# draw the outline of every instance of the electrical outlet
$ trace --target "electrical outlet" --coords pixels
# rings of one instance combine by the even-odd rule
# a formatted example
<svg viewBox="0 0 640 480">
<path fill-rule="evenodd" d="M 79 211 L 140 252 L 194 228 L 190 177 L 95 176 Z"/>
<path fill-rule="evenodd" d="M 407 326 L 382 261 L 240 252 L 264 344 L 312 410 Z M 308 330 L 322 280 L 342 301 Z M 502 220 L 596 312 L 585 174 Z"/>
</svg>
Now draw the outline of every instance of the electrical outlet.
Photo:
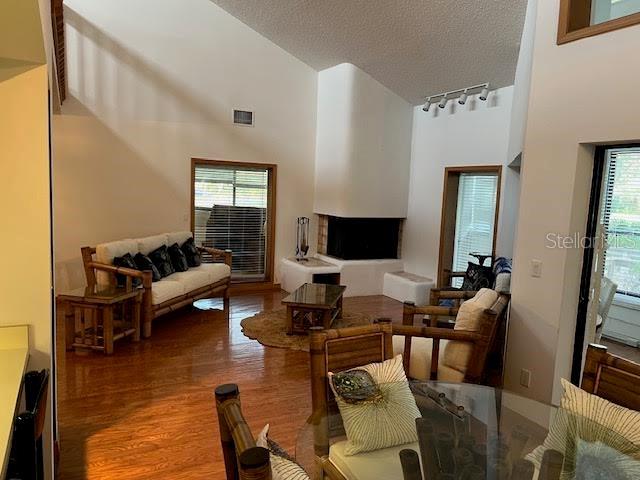
<svg viewBox="0 0 640 480">
<path fill-rule="evenodd" d="M 530 264 L 531 268 L 531 276 L 535 278 L 540 278 L 542 275 L 542 261 L 536 259 L 532 259 Z"/>
<path fill-rule="evenodd" d="M 520 378 L 520 385 L 526 388 L 530 387 L 531 376 L 531 372 L 529 370 L 525 369 L 521 369 Z"/>
</svg>

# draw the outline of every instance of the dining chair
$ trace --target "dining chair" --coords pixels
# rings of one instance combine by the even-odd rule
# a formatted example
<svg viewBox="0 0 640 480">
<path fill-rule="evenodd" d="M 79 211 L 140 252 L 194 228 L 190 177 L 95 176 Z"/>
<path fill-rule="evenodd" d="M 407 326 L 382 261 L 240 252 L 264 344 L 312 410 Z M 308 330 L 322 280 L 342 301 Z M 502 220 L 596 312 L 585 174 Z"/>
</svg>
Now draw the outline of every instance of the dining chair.
<svg viewBox="0 0 640 480">
<path fill-rule="evenodd" d="M 585 365 L 582 380 L 581 389 L 627 408 L 640 411 L 640 364 L 628 360 L 608 352 L 607 347 L 602 345 L 590 344 L 587 350 Z"/>
<path fill-rule="evenodd" d="M 255 439 L 245 419 L 241 408 L 239 388 L 236 384 L 225 384 L 218 386 L 215 390 L 216 405 L 221 442 L 227 480 L 271 480 L 272 476 L 269 452 L 266 448 L 257 446 Z"/>
</svg>

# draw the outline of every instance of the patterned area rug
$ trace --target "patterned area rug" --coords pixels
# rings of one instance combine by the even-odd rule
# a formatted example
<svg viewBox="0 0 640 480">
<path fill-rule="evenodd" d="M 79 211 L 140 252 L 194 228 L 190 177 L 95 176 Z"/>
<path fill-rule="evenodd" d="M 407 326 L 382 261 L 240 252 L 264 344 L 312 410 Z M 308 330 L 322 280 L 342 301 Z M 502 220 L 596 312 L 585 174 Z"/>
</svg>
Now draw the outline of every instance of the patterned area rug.
<svg viewBox="0 0 640 480">
<path fill-rule="evenodd" d="M 287 335 L 285 331 L 286 309 L 280 309 L 268 312 L 261 312 L 251 317 L 242 320 L 241 325 L 244 335 L 261 343 L 262 345 L 281 348 L 286 348 L 294 350 L 309 351 L 309 342 L 308 335 Z M 336 320 L 332 326 L 334 328 L 342 328 L 366 325 L 371 323 L 371 318 L 365 314 L 350 312 L 343 313 L 343 318 Z"/>
</svg>

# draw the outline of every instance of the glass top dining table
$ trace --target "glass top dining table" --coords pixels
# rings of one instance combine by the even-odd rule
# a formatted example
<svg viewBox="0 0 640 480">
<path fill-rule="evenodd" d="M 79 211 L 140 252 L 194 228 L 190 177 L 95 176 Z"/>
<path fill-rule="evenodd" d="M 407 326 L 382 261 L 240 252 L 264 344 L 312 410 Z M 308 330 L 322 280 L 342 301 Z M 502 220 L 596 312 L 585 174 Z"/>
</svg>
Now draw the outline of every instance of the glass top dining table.
<svg viewBox="0 0 640 480">
<path fill-rule="evenodd" d="M 597 441 L 599 436 L 608 444 L 618 445 L 623 450 L 624 441 L 600 425 L 586 427 L 586 419 L 557 407 L 523 397 L 507 391 L 487 386 L 430 381 L 409 383 L 421 415 L 416 421 L 417 442 L 374 452 L 358 454 L 358 458 L 345 456 L 338 444 L 346 440 L 339 413 L 329 414 L 328 418 L 316 415 L 309 418 L 299 431 L 296 447 L 296 460 L 314 480 L 322 479 L 318 465 L 318 457 L 322 455 L 317 445 L 317 425 L 326 422 L 330 432 L 329 462 L 349 480 L 496 480 L 563 479 L 576 478 L 576 442 L 567 442 L 557 455 L 547 455 L 540 469 L 545 448 L 541 448 L 553 422 L 564 424 L 567 429 L 579 430 L 576 425 L 586 432 L 595 432 L 587 439 L 591 442 Z M 538 462 L 532 460 L 531 452 L 538 453 Z"/>
</svg>

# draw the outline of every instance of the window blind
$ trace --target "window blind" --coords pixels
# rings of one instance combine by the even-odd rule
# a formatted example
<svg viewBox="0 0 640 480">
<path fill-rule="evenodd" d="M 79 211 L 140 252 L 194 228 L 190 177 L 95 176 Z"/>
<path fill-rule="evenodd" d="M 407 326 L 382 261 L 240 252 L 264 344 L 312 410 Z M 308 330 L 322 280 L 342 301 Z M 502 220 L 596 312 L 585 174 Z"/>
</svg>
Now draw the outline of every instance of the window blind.
<svg viewBox="0 0 640 480">
<path fill-rule="evenodd" d="M 232 278 L 236 281 L 263 281 L 266 277 L 267 232 L 269 183 L 269 173 L 268 169 L 247 168 L 236 166 L 196 164 L 194 175 L 194 237 L 197 244 L 223 249 L 231 249 L 233 253 Z"/>
<path fill-rule="evenodd" d="M 618 293 L 635 297 L 640 297 L 640 148 L 611 149 L 607 153 L 603 204 L 601 210 L 601 218 L 607 243 L 604 259 L 605 264 L 604 275 L 618 285 Z"/>
<path fill-rule="evenodd" d="M 489 173 L 461 173 L 459 180 L 454 242 L 453 271 L 466 271 L 469 261 L 477 261 L 469 253 L 478 253 L 491 255 L 493 250 L 495 214 L 498 183 L 498 175 Z M 460 286 L 462 279 L 455 279 L 453 286 Z"/>
</svg>

